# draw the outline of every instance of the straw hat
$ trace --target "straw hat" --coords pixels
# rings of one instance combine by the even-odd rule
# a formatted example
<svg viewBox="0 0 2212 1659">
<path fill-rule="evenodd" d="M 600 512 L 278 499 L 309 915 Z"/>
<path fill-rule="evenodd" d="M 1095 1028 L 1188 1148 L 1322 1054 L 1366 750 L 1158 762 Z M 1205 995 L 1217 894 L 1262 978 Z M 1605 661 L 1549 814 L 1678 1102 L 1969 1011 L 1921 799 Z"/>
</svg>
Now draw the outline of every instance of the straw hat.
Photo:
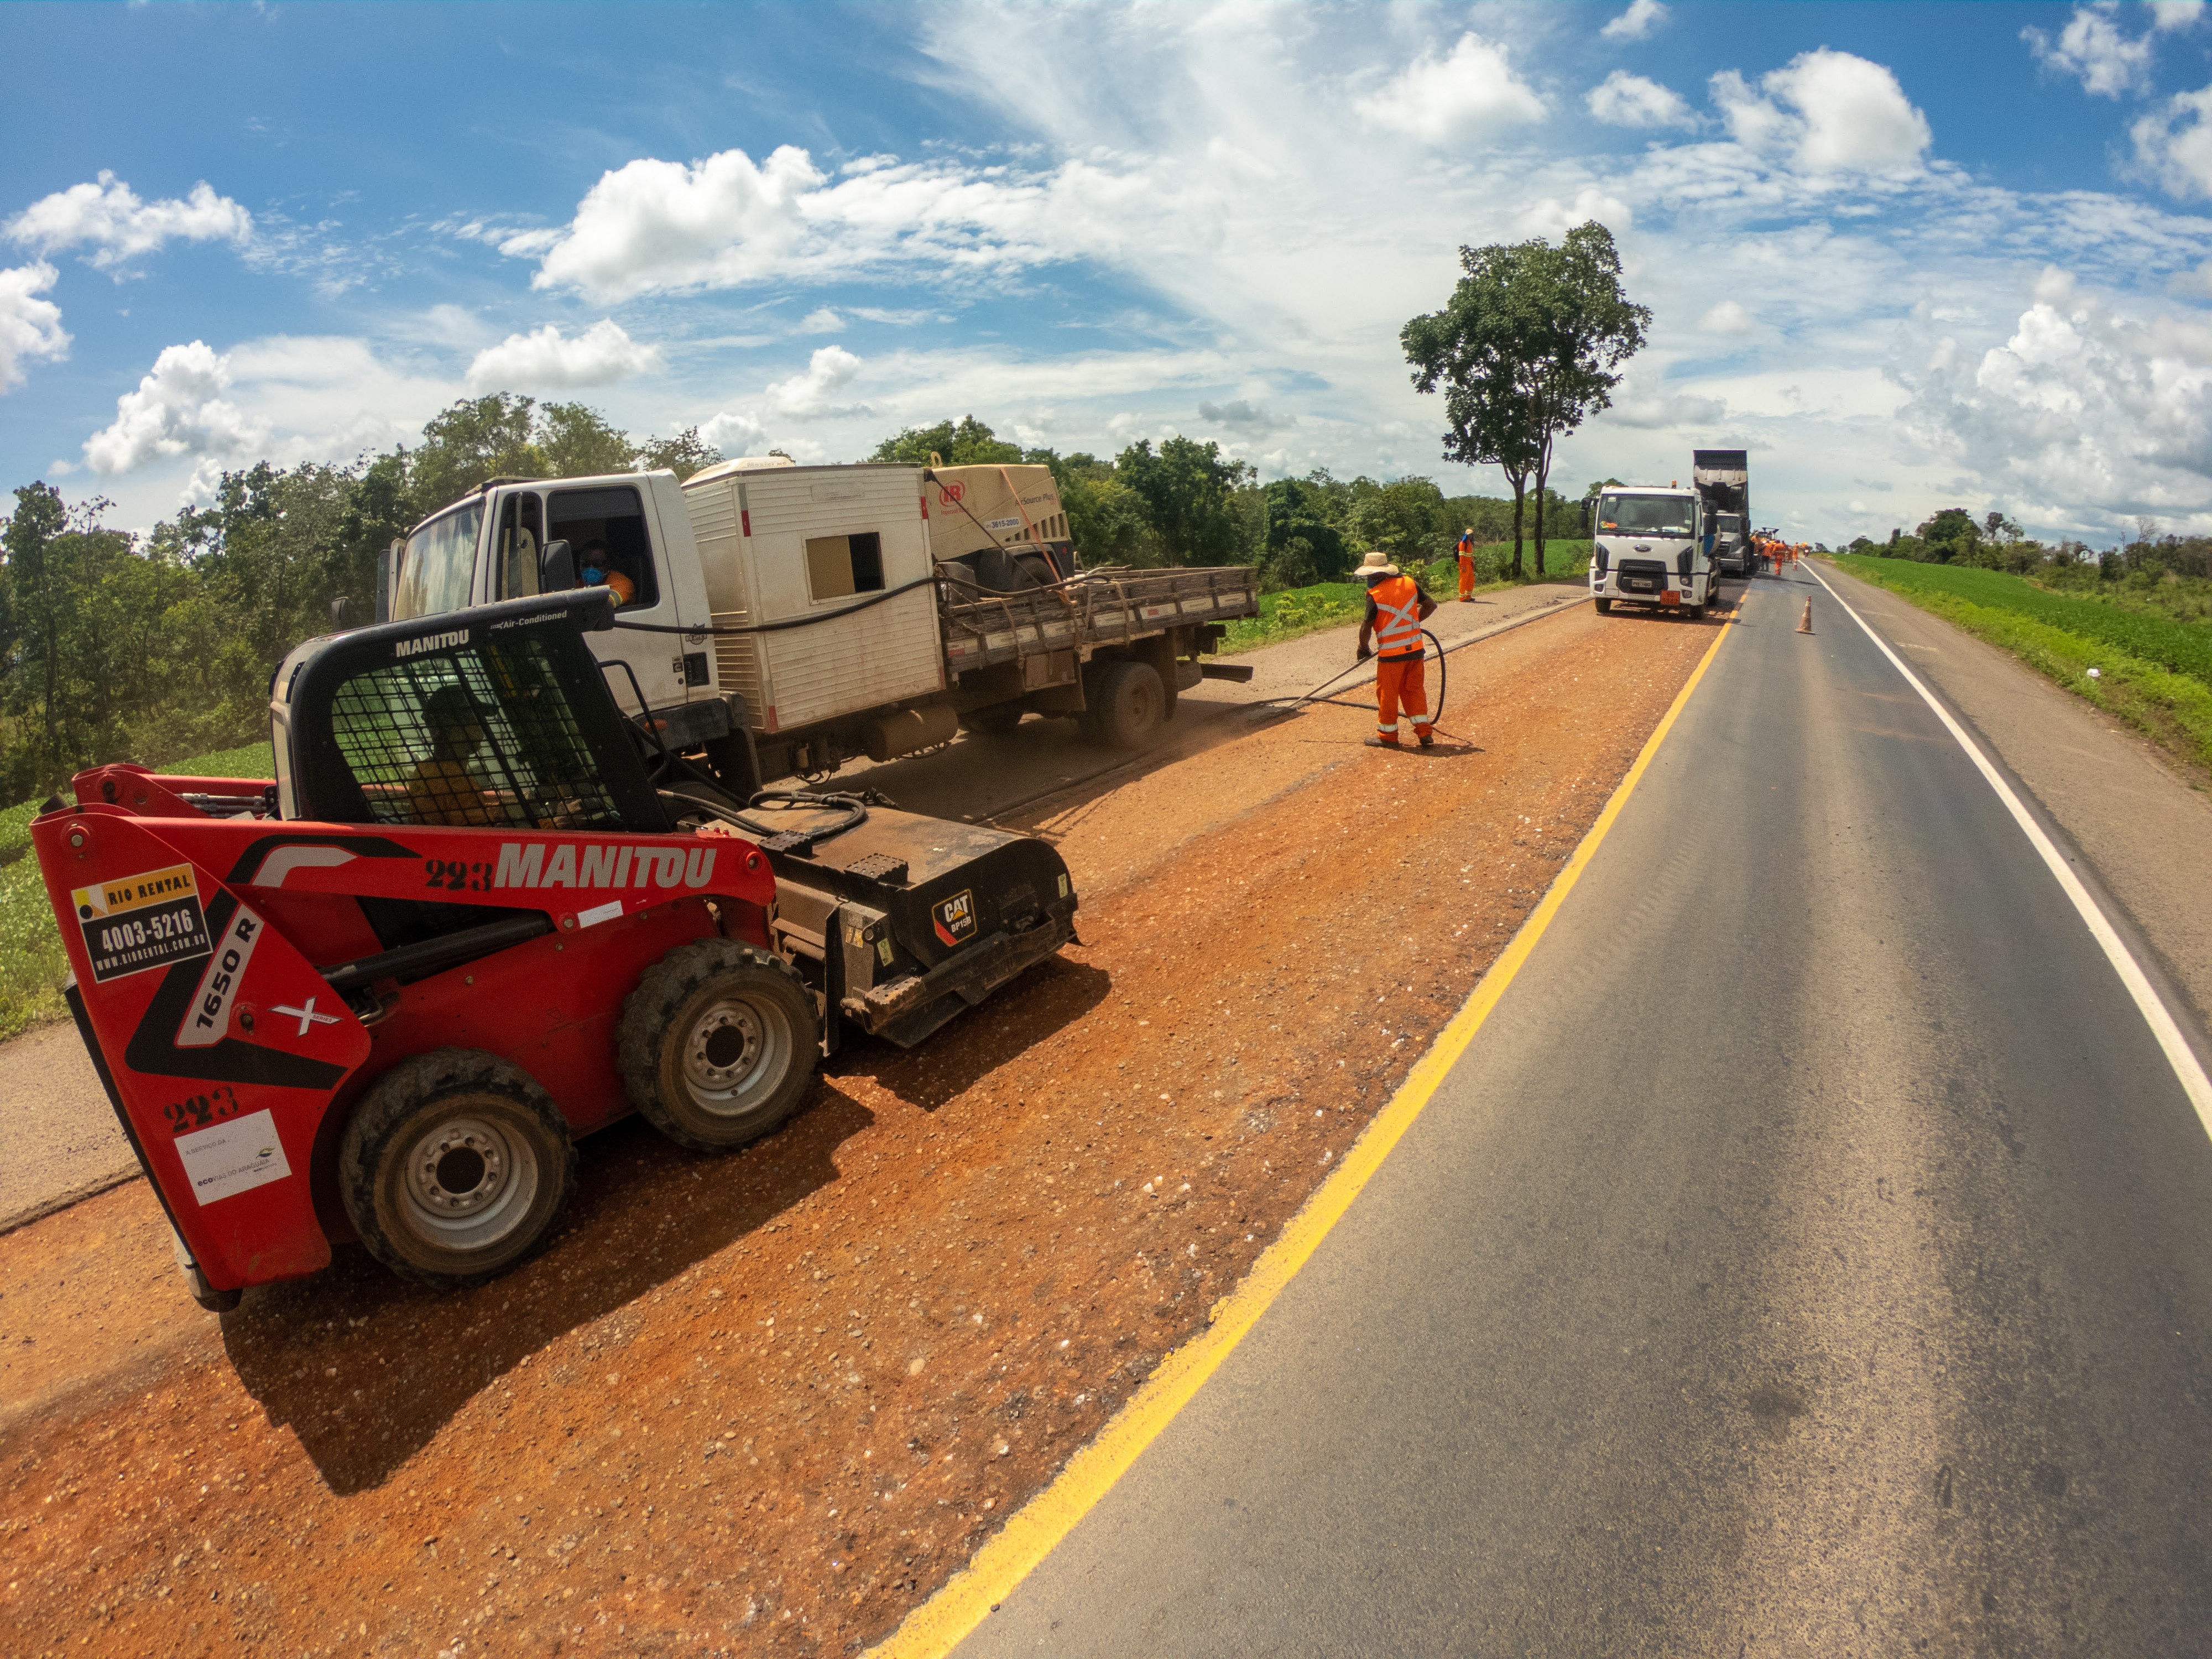
<svg viewBox="0 0 2212 1659">
<path fill-rule="evenodd" d="M 1384 576 L 1395 576 L 1401 574 L 1399 568 L 1380 550 L 1369 550 L 1354 574 L 1363 579 Z"/>
</svg>

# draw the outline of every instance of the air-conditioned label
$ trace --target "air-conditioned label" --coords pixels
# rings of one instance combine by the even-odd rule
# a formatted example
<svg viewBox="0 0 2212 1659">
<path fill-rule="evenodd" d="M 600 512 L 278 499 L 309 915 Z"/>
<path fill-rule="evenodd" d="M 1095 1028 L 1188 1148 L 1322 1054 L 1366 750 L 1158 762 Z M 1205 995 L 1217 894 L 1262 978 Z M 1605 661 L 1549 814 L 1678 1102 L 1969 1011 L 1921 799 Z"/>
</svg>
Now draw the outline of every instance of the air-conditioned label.
<svg viewBox="0 0 2212 1659">
<path fill-rule="evenodd" d="M 192 866 L 181 864 L 73 890 L 71 896 L 95 982 L 210 956 L 211 946 Z"/>
</svg>

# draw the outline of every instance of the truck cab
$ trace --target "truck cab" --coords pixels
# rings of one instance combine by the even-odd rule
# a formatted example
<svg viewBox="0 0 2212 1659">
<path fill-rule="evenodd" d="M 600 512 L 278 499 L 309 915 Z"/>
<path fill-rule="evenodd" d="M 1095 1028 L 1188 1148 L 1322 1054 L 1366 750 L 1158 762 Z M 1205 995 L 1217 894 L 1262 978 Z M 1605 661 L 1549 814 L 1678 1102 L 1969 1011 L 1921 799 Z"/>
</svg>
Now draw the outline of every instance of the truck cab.
<svg viewBox="0 0 2212 1659">
<path fill-rule="evenodd" d="M 1673 486 L 1612 486 L 1601 494 L 1595 519 L 1589 583 L 1598 611 L 1607 614 L 1617 602 L 1686 611 L 1693 619 L 1701 617 L 1715 595 L 1717 580 L 1705 508 L 1697 489 Z"/>
<path fill-rule="evenodd" d="M 709 611 L 705 580 L 682 489 L 672 471 L 555 479 L 494 478 L 424 521 L 390 550 L 380 582 L 376 620 L 398 622 L 592 586 L 607 586 L 623 596 L 617 612 L 622 621 L 672 631 L 626 629 L 602 637 L 598 650 L 612 693 L 624 713 L 651 719 L 672 749 L 692 748 L 727 736 L 732 726 L 707 637 L 673 631 L 704 621 Z"/>
</svg>

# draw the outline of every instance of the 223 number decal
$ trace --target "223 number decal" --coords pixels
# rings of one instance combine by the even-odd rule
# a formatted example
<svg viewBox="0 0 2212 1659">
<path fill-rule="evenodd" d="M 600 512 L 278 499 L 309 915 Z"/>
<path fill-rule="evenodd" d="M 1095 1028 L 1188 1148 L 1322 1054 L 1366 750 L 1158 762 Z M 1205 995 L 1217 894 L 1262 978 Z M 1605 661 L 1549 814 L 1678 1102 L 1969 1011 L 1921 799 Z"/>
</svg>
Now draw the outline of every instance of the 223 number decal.
<svg viewBox="0 0 2212 1659">
<path fill-rule="evenodd" d="M 208 1094 L 198 1095 L 163 1107 L 163 1115 L 171 1126 L 173 1134 L 179 1136 L 235 1115 L 240 1108 L 232 1090 L 227 1085 L 218 1085 Z"/>
<path fill-rule="evenodd" d="M 492 865 L 485 860 L 471 861 L 432 858 L 424 860 L 427 888 L 454 891 L 489 891 L 491 884 Z"/>
</svg>

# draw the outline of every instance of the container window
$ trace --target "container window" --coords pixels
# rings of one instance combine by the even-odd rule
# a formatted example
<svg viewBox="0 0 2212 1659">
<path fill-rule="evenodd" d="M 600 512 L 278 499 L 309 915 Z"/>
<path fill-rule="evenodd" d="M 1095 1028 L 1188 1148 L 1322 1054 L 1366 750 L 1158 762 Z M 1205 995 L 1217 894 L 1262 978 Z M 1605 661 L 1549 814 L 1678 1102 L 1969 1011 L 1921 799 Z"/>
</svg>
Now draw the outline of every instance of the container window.
<svg viewBox="0 0 2212 1659">
<path fill-rule="evenodd" d="M 877 532 L 850 535 L 810 538 L 805 544 L 810 593 L 816 603 L 881 590 L 884 587 L 880 536 Z"/>
</svg>

